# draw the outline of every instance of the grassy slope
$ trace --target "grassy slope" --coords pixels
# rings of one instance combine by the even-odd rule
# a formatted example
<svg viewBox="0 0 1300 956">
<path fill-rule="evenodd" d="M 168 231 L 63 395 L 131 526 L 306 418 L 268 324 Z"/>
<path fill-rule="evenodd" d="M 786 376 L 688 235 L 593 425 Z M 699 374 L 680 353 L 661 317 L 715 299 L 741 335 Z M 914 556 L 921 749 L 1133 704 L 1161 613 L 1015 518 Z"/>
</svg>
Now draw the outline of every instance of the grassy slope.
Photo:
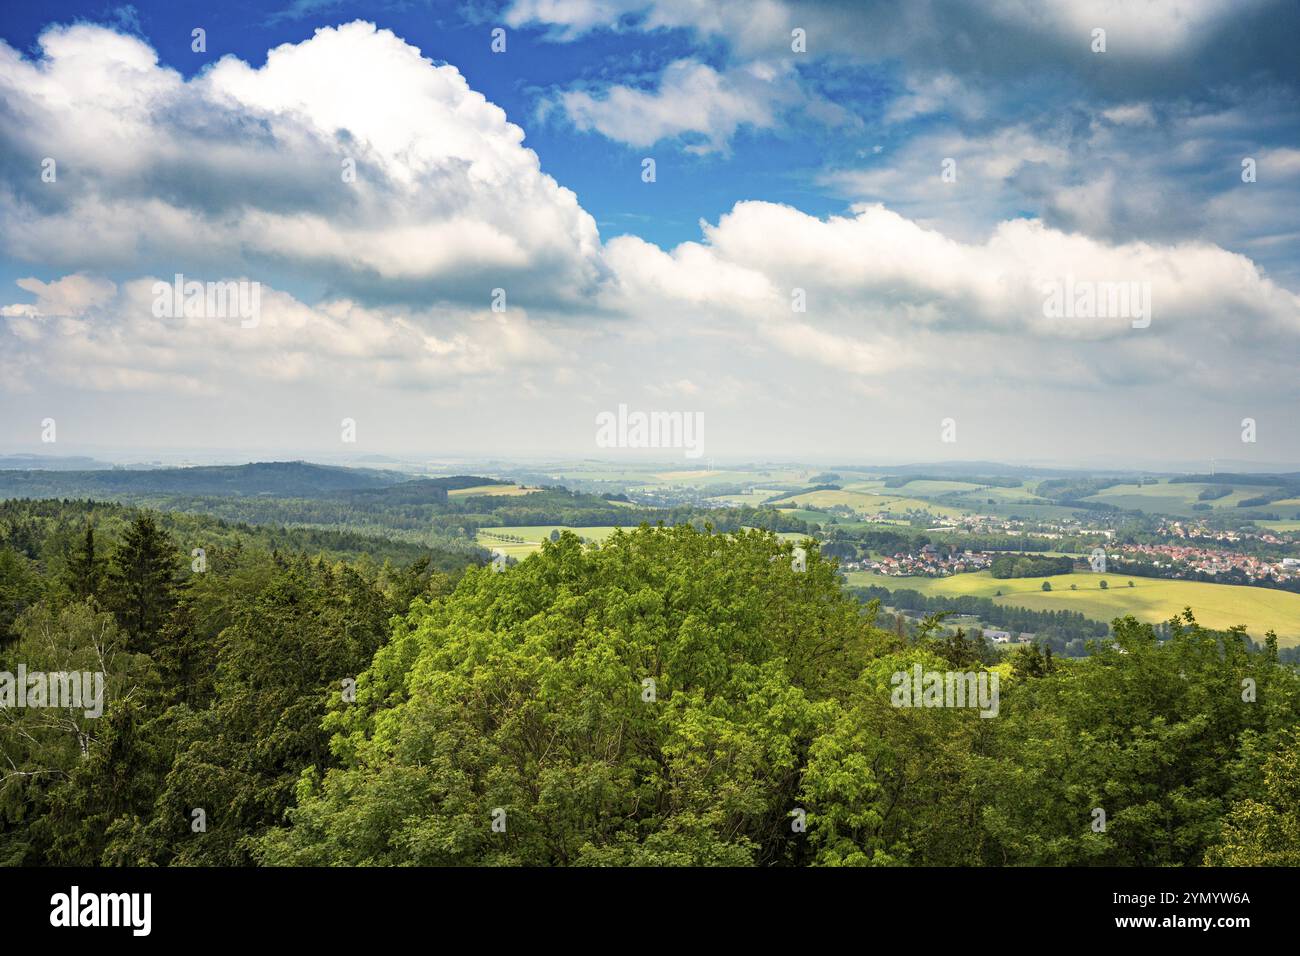
<svg viewBox="0 0 1300 956">
<path fill-rule="evenodd" d="M 449 497 L 490 496 L 520 496 L 530 494 L 538 489 L 528 488 L 517 485 L 484 485 L 473 487 L 449 490 Z"/>
<path fill-rule="evenodd" d="M 1175 482 L 1162 479 L 1158 483 L 1139 486 L 1135 484 L 1121 484 L 1106 489 L 1086 500 L 1108 503 L 1120 508 L 1186 516 L 1194 515 L 1193 506 L 1199 503 L 1207 503 L 1216 511 L 1223 510 L 1236 511 L 1241 500 L 1254 497 L 1276 490 L 1278 486 L 1240 485 L 1226 479 L 1222 484 L 1233 488 L 1232 493 L 1212 501 L 1200 502 L 1198 495 L 1205 489 L 1217 486 L 1211 483 Z M 1289 514 L 1299 502 L 1288 500 L 1271 503 L 1258 509 Z M 1249 517 L 1249 509 L 1241 512 L 1243 517 Z"/>
</svg>

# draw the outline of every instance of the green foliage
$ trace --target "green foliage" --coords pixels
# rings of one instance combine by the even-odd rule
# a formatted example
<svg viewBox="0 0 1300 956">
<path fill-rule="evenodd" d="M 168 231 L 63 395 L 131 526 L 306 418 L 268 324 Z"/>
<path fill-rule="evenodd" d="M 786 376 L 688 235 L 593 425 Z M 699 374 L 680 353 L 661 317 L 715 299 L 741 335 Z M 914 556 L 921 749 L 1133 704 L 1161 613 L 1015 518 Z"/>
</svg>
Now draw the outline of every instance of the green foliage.
<svg viewBox="0 0 1300 956">
<path fill-rule="evenodd" d="M 948 670 L 950 663 L 923 649 L 915 648 L 879 657 L 867 667 L 836 710 L 836 720 L 812 744 L 800 794 L 808 812 L 808 841 L 814 864 L 830 866 L 967 865 L 978 863 L 984 838 L 979 825 L 981 793 L 977 787 L 977 770 L 981 755 L 990 747 L 994 721 L 981 719 L 974 711 L 951 708 L 900 708 L 891 705 L 891 674 L 909 671 L 916 663 L 928 670 Z"/>
<path fill-rule="evenodd" d="M 1277 666 L 1272 654 L 1250 654 L 1240 633 L 1217 634 L 1203 630 L 1188 616 L 1171 624 L 1170 640 L 1158 643 L 1153 629 L 1130 618 L 1115 621 L 1116 640 L 1098 648 L 1094 656 L 1043 672 L 1041 666 L 1018 667 L 1003 695 L 995 758 L 985 765 L 983 825 L 990 838 L 984 862 L 1024 865 L 1196 865 L 1219 833 L 1219 820 L 1241 771 L 1240 760 L 1257 769 L 1260 763 L 1244 746 L 1253 735 L 1273 733 L 1296 722 L 1300 713 L 1300 689 L 1295 671 Z M 1093 831 L 1093 810 L 1099 808 L 1107 814 L 1105 832 Z M 1256 681 L 1258 701 L 1243 700 L 1243 680 Z"/>
<path fill-rule="evenodd" d="M 802 851 L 789 826 L 806 750 L 837 709 L 835 697 L 852 684 L 874 633 L 839 589 L 831 566 L 810 551 L 805 572 L 792 571 L 789 547 L 760 532 L 722 536 L 680 527 L 615 534 L 598 549 L 586 549 L 569 533 L 508 573 L 471 572 L 445 603 L 417 606 L 362 679 L 357 706 L 331 715 L 343 768 L 306 776 L 291 826 L 264 841 L 264 859 L 270 863 L 449 864 L 771 863 L 796 861 Z M 490 828 L 495 808 L 505 809 L 505 832 Z"/>
<path fill-rule="evenodd" d="M 1000 579 L 1034 577 L 1061 574 L 1069 574 L 1073 569 L 1073 560 L 1068 557 L 1050 557 L 1031 555 L 1009 554 L 995 558 L 990 568 L 990 576 Z"/>
<path fill-rule="evenodd" d="M 67 560 L 65 571 L 65 583 L 73 598 L 81 600 L 98 597 L 102 592 L 106 571 L 104 558 L 97 548 L 93 524 L 87 522 L 81 546 Z"/>
<path fill-rule="evenodd" d="M 451 581 L 428 555 L 404 569 L 286 556 L 253 547 L 260 535 L 223 534 L 207 552 L 207 569 L 178 580 L 179 554 L 153 516 L 108 511 L 114 525 L 126 516 L 111 575 L 102 588 L 108 612 L 93 597 L 74 599 L 77 561 L 62 562 L 82 505 L 41 503 L 25 513 L 35 521 L 35 550 L 48 558 L 40 597 L 16 622 L 17 641 L 0 652 L 0 670 L 89 670 L 107 673 L 106 711 L 101 718 L 47 709 L 0 709 L 0 861 L 71 865 L 246 864 L 251 840 L 282 820 L 302 767 L 329 761 L 328 732 L 322 725 L 329 697 L 369 665 L 388 632 L 390 620 L 417 599 L 433 599 L 450 591 Z M 206 812 L 206 830 L 191 827 L 195 808 Z"/>
<path fill-rule="evenodd" d="M 8 547 L 0 546 L 0 649 L 17 638 L 14 625 L 21 613 L 37 601 L 41 594 L 41 582 L 30 560 L 22 554 Z"/>
<path fill-rule="evenodd" d="M 148 652 L 152 650 L 159 634 L 173 608 L 180 579 L 180 556 L 171 538 L 159 529 L 153 517 L 147 513 L 139 515 L 127 530 L 113 557 L 110 573 L 109 603 L 133 648 Z"/>
<path fill-rule="evenodd" d="M 96 672 L 104 675 L 104 700 L 108 710 L 104 717 L 87 716 L 84 706 L 0 708 L 0 844 L 21 859 L 41 847 L 40 859 L 57 862 L 57 844 L 96 827 L 131 787 L 148 783 L 133 776 L 130 764 L 115 759 L 120 749 L 114 746 L 114 712 L 130 710 L 157 679 L 148 656 L 129 652 L 126 639 L 111 615 L 84 601 L 56 609 L 42 602 L 26 611 L 17 622 L 18 641 L 0 655 L 0 671 L 15 673 L 21 664 L 30 672 Z M 78 790 L 73 782 L 90 763 L 101 764 L 112 762 L 111 772 L 127 784 L 95 797 Z M 84 806 L 78 821 L 72 824 L 52 806 L 71 797 Z"/>
<path fill-rule="evenodd" d="M 1249 750 L 1238 759 L 1236 768 L 1248 793 L 1231 806 L 1223 821 L 1220 841 L 1206 853 L 1205 864 L 1213 866 L 1300 866 L 1300 728 L 1281 729 L 1248 741 Z M 1265 753 L 1262 774 L 1258 773 L 1260 751 Z"/>
<path fill-rule="evenodd" d="M 314 551 L 315 532 L 234 527 L 187 514 L 145 515 L 115 505 L 0 503 L 0 593 L 13 602 L 0 670 L 91 670 L 106 674 L 106 712 L 97 719 L 71 709 L 0 709 L 0 863 L 86 865 L 414 864 L 513 865 L 1295 865 L 1300 862 L 1300 674 L 1280 660 L 1275 636 L 1256 652 L 1241 631 L 1206 631 L 1187 613 L 1161 631 L 1126 617 L 1084 658 L 1062 660 L 1038 642 L 1003 660 L 982 640 L 943 631 L 944 608 L 934 608 L 909 637 L 875 627 L 879 599 L 864 605 L 843 590 L 833 563 L 807 541 L 806 571 L 792 567 L 792 546 L 763 531 L 722 534 L 688 525 L 616 533 L 597 547 L 566 532 L 505 573 L 477 567 L 457 578 L 438 569 L 464 557 L 423 551 L 404 565 Z M 914 666 L 999 679 L 995 718 L 973 708 L 896 706 L 890 685 Z M 195 574 L 180 557 L 193 546 L 206 548 L 207 570 Z M 376 551 L 405 545 L 369 538 Z"/>
</svg>

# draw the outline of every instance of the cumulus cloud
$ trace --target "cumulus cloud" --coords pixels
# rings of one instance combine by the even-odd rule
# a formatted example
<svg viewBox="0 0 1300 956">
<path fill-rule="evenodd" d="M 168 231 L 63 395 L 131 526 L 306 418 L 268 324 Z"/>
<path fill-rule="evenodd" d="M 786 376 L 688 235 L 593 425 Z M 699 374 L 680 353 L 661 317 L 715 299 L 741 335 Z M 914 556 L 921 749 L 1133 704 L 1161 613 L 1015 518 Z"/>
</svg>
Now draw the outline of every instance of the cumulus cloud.
<svg viewBox="0 0 1300 956">
<path fill-rule="evenodd" d="M 542 102 L 541 113 L 548 114 L 555 106 L 579 131 L 595 130 L 610 139 L 637 147 L 646 147 L 665 140 L 681 139 L 687 152 L 702 154 L 727 151 L 731 140 L 742 127 L 754 130 L 781 129 L 787 119 L 798 115 L 830 128 L 859 124 L 858 120 L 842 107 L 815 92 L 804 83 L 790 61 L 749 61 L 719 70 L 689 57 L 670 63 L 657 78 L 656 85 L 648 89 L 617 83 L 565 90 Z"/>
<path fill-rule="evenodd" d="M 167 406 L 158 396 L 245 403 L 239 429 L 256 431 L 269 409 L 294 404 L 298 423 L 338 422 L 318 408 L 336 396 L 388 417 L 394 442 L 420 430 L 430 403 L 460 401 L 459 432 L 514 449 L 547 448 L 552 421 L 589 428 L 588 405 L 642 397 L 737 413 L 712 434 L 760 444 L 840 441 L 842 404 L 862 399 L 893 422 L 929 419 L 939 404 L 988 415 L 1025 390 L 1042 416 L 1070 414 L 1068 402 L 1156 387 L 1170 404 L 1237 401 L 1247 380 L 1256 402 L 1294 395 L 1300 303 L 1266 268 L 1220 235 L 1286 247 L 1297 240 L 1287 201 L 1300 181 L 1300 153 L 1277 142 L 1289 119 L 1264 132 L 1243 107 L 1194 108 L 1140 95 L 1002 124 L 994 98 L 975 94 L 957 62 L 952 73 L 909 72 L 902 98 L 880 109 L 890 147 L 864 168 L 838 170 L 822 180 L 853 201 L 846 212 L 818 215 L 761 199 L 739 201 L 691 240 L 663 248 L 633 234 L 603 242 L 577 197 L 543 173 L 522 132 L 450 67 L 436 65 L 391 33 L 355 22 L 273 50 L 260 68 L 228 57 L 190 80 L 161 66 L 146 42 L 87 24 L 46 30 L 35 58 L 0 44 L 0 217 L 6 256 L 40 265 L 0 302 L 0 390 L 37 396 L 22 411 L 35 422 L 56 399 L 81 391 L 93 396 L 92 417 Z M 612 21 L 621 29 L 690 28 L 709 35 L 742 21 L 748 58 L 717 69 L 694 59 L 675 62 L 652 89 L 569 90 L 560 102 L 575 124 L 639 146 L 673 137 L 698 150 L 724 150 L 740 128 L 773 129 L 802 94 L 789 64 L 763 65 L 762 45 L 789 38 L 784 5 L 672 4 L 516 4 L 514 23 L 546 22 L 570 36 Z M 153 315 L 153 285 L 178 271 L 191 278 L 262 280 L 261 322 Z M 1066 281 L 1151 283 L 1153 321 L 1064 321 L 1043 315 L 1045 288 Z M 810 44 L 841 44 L 832 7 L 809 7 Z M 1183 182 L 1217 183 L 1202 206 L 1160 189 L 1173 170 Z M 1035 28 L 1071 36 L 1071 16 L 1049 4 Z M 1237 172 L 1243 154 L 1257 158 L 1260 181 L 1243 188 Z M 940 159 L 958 160 L 956 189 L 940 182 Z M 898 144 L 894 127 L 921 118 L 921 132 Z M 1194 32 L 1175 36 L 1164 56 L 1196 45 Z M 41 182 L 41 158 L 57 159 L 57 182 Z M 506 313 L 487 308 L 494 287 L 508 294 Z M 961 5 L 916 4 L 904 19 Z M 356 160 L 356 183 L 340 179 L 345 159 Z M 1204 6 L 1205 30 L 1223 29 Z M 982 21 L 1009 15 L 1002 3 Z"/>
<path fill-rule="evenodd" d="M 999 219 L 1033 214 L 1055 228 L 1114 243 L 1138 240 L 1169 243 L 1197 239 L 1251 254 L 1278 279 L 1294 286 L 1296 254 L 1300 246 L 1289 210 L 1295 206 L 1300 181 L 1288 142 L 1300 120 L 1294 96 L 1275 91 L 1234 96 L 1212 104 L 1129 102 L 1111 108 L 1075 100 L 1031 119 L 1008 123 L 991 116 L 982 122 L 931 123 L 888 151 L 819 175 L 821 184 L 852 201 L 881 201 L 917 220 L 964 239 L 980 239 Z M 1242 182 L 1242 162 L 1249 157 L 1256 164 L 1256 182 Z M 955 161 L 955 182 L 941 179 L 941 162 L 949 157 Z"/>
<path fill-rule="evenodd" d="M 1116 381 L 1126 369 L 1143 368 L 1143 376 L 1206 378 L 1205 386 L 1221 389 L 1229 383 L 1203 374 L 1229 347 L 1238 361 L 1251 361 L 1246 351 L 1267 341 L 1291 356 L 1300 340 L 1300 297 L 1270 281 L 1248 258 L 1206 243 L 1108 243 L 1051 228 L 1038 220 L 1004 220 L 981 242 L 960 242 L 877 204 L 855 206 L 851 215 L 817 218 L 785 205 L 742 201 L 715 224 L 705 224 L 702 243 L 685 243 L 668 253 L 629 236 L 611 241 L 609 248 L 625 310 L 652 303 L 660 315 L 675 301 L 749 328 L 790 355 L 869 377 L 921 365 L 931 377 L 968 364 L 978 352 L 1014 361 L 1019 377 L 1063 379 L 1080 386 Z M 1043 306 L 1052 290 L 1089 284 L 1138 283 L 1151 288 L 1151 323 L 1135 329 L 1132 314 L 1069 319 L 1050 315 Z M 1088 360 L 1063 362 L 1048 355 L 1066 351 Z M 804 312 L 795 309 L 796 290 L 806 304 Z"/>
<path fill-rule="evenodd" d="M 149 263 L 203 269 L 237 262 L 247 271 L 287 270 L 359 296 L 484 303 L 493 287 L 505 287 L 536 304 L 573 302 L 601 280 L 598 229 L 572 193 L 541 172 L 537 156 L 522 145 L 523 131 L 467 84 L 455 67 L 434 64 L 389 31 L 358 22 L 317 31 L 311 40 L 277 47 L 258 69 L 229 56 L 190 81 L 159 65 L 153 49 L 138 39 L 88 24 L 50 28 L 40 36 L 40 56 L 33 60 L 0 43 L 0 146 L 6 158 L 0 201 L 8 255 L 53 266 L 113 268 Z M 48 156 L 57 163 L 54 183 L 41 180 L 41 161 Z"/>
<path fill-rule="evenodd" d="M 159 292 L 172 285 L 174 278 L 141 277 L 120 284 L 76 273 L 47 283 L 25 278 L 17 285 L 37 295 L 36 303 L 0 306 L 0 352 L 12 357 L 15 372 L 28 387 L 39 381 L 48 386 L 71 385 L 96 391 L 157 391 L 216 394 L 231 387 L 300 384 L 424 390 L 462 386 L 524 368 L 564 360 L 544 326 L 517 309 L 506 312 L 372 308 L 350 299 L 328 299 L 309 306 L 288 293 L 262 286 L 257 291 L 257 312 L 220 314 L 205 308 L 158 307 Z"/>
<path fill-rule="evenodd" d="M 741 69 L 724 75 L 705 64 L 690 59 L 673 62 L 664 71 L 657 89 L 648 91 L 613 84 L 595 96 L 584 90 L 570 90 L 559 95 L 559 104 L 578 130 L 595 130 L 609 138 L 635 146 L 649 146 L 662 139 L 697 133 L 700 140 L 687 146 L 688 151 L 705 152 L 723 149 L 740 125 L 769 128 L 775 124 L 774 98 L 789 98 L 789 92 L 778 90 L 778 78 L 769 70 Z"/>
</svg>

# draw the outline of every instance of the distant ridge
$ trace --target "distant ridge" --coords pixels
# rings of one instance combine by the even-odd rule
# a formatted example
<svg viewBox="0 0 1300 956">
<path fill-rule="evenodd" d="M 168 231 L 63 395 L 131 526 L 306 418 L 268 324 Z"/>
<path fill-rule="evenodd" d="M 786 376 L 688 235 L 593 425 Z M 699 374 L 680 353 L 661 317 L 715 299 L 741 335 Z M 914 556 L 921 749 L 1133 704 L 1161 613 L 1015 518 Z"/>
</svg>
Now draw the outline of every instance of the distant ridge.
<svg viewBox="0 0 1300 956">
<path fill-rule="evenodd" d="M 71 471 L 31 470 L 0 470 L 0 497 L 19 498 L 140 496 L 154 494 L 189 495 L 266 495 L 280 497 L 314 496 L 335 492 L 381 490 L 408 480 L 407 476 L 383 470 L 350 468 L 314 464 L 302 461 L 260 462 L 234 466 L 204 466 L 139 470 L 124 469 Z"/>
<path fill-rule="evenodd" d="M 113 463 L 86 456 L 56 456 L 29 454 L 0 455 L 0 470 L 86 471 L 93 470 L 107 470 L 113 468 Z"/>
</svg>

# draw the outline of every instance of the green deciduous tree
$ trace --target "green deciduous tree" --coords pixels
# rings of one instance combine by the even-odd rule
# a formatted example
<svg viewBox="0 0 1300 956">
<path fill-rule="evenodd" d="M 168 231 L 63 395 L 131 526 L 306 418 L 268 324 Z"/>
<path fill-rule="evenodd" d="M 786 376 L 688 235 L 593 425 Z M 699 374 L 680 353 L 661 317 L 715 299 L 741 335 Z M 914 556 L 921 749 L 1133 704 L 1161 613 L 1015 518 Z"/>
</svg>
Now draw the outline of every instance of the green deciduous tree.
<svg viewBox="0 0 1300 956">
<path fill-rule="evenodd" d="M 263 842 L 263 858 L 270 863 L 437 864 L 719 864 L 797 862 L 808 855 L 807 841 L 791 829 L 805 754 L 836 713 L 835 696 L 853 684 L 876 633 L 838 586 L 832 566 L 810 549 L 806 571 L 793 571 L 790 549 L 760 531 L 726 536 L 681 527 L 614 534 L 598 548 L 584 548 L 572 533 L 544 544 L 542 553 L 506 572 L 471 571 L 448 600 L 434 604 L 418 603 L 361 680 L 357 704 L 330 717 L 343 768 L 302 776 L 292 827 L 273 833 Z"/>
</svg>

